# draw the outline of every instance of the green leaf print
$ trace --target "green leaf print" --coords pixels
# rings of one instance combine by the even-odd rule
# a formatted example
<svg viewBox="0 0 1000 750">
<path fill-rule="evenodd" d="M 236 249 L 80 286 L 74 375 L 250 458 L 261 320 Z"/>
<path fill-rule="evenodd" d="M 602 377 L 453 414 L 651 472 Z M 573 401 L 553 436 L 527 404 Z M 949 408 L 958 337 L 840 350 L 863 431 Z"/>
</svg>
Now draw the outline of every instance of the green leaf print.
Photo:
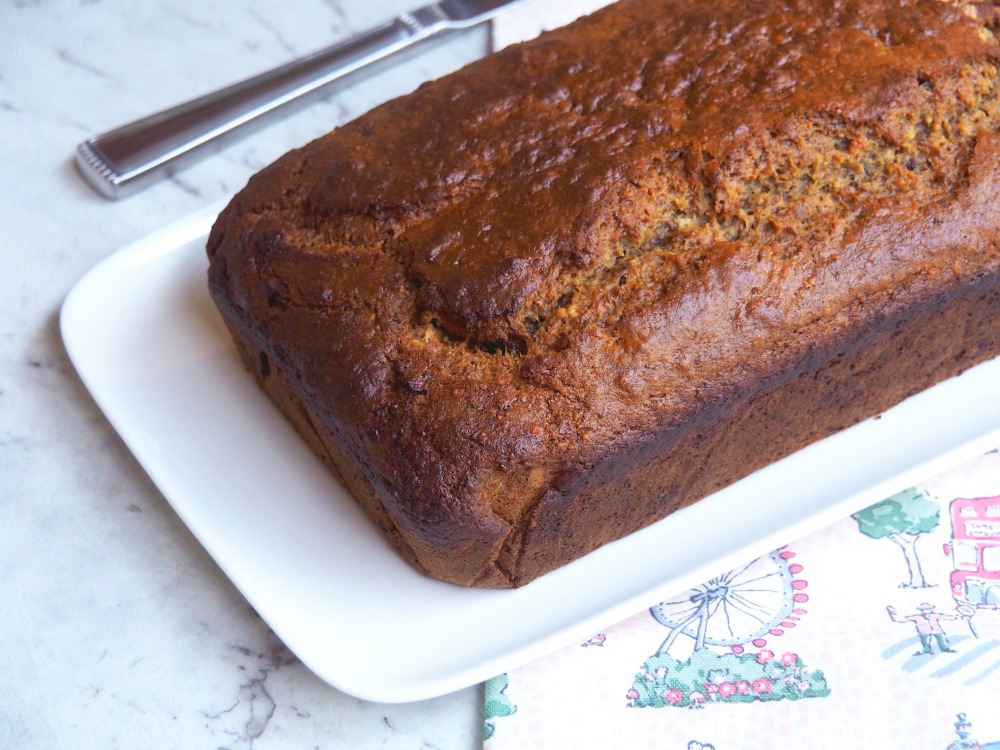
<svg viewBox="0 0 1000 750">
<path fill-rule="evenodd" d="M 826 696 L 830 692 L 822 671 L 809 669 L 794 652 L 777 655 L 765 648 L 756 653 L 718 654 L 707 648 L 694 653 L 687 661 L 681 662 L 664 652 L 646 660 L 626 696 L 627 704 L 634 707 L 661 707 L 668 706 L 698 708 L 714 702 L 741 703 L 786 700 Z"/>
<path fill-rule="evenodd" d="M 516 707 L 505 694 L 509 684 L 508 674 L 502 674 L 487 681 L 485 688 L 484 713 L 484 741 L 489 739 L 494 735 L 495 725 L 491 719 L 509 716 L 516 712 Z"/>
</svg>

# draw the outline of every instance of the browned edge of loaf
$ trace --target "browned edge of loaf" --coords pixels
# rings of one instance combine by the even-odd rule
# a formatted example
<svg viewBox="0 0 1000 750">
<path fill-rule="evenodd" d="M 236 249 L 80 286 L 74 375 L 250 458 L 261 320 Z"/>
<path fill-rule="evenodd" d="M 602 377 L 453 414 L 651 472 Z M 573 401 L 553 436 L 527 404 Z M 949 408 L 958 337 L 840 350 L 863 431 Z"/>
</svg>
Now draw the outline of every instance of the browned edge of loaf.
<svg viewBox="0 0 1000 750">
<path fill-rule="evenodd" d="M 471 585 L 502 588 L 519 586 L 613 541 L 621 539 L 807 445 L 882 412 L 914 394 L 995 356 L 1000 348 L 1000 278 L 986 276 L 948 300 L 936 300 L 883 321 L 845 347 L 819 350 L 794 374 L 779 374 L 771 385 L 750 397 L 708 405 L 697 418 L 582 473 L 571 490 L 545 493 L 516 544 L 506 546 L 518 555 L 486 570 Z M 244 365 L 318 456 L 328 465 L 396 548 L 412 564 L 433 577 L 448 581 L 452 573 L 447 563 L 435 569 L 436 550 L 418 537 L 400 533 L 359 463 L 353 459 L 273 358 L 226 314 L 225 318 Z"/>
<path fill-rule="evenodd" d="M 399 532 L 387 513 L 377 493 L 366 478 L 362 467 L 345 452 L 343 445 L 331 432 L 320 415 L 316 414 L 302 398 L 300 392 L 286 375 L 282 367 L 276 362 L 239 328 L 233 325 L 231 319 L 225 318 L 243 365 L 254 376 L 257 383 L 284 415 L 313 451 L 333 472 L 338 480 L 359 504 L 367 515 L 412 565 L 423 570 L 420 553 L 411 547 Z"/>
<path fill-rule="evenodd" d="M 421 539 L 401 533 L 386 510 L 378 493 L 366 478 L 364 470 L 344 449 L 342 442 L 335 437 L 323 420 L 303 399 L 300 392 L 277 363 L 241 330 L 233 326 L 226 320 L 241 359 L 258 384 L 285 416 L 314 452 L 331 470 L 368 516 L 409 563 L 433 577 L 447 579 L 448 572 L 444 570 L 428 570 L 421 560 L 434 559 L 433 550 L 424 549 Z"/>
<path fill-rule="evenodd" d="M 524 533 L 521 549 L 525 551 L 512 567 L 527 581 L 547 572 L 564 560 L 572 560 L 644 527 L 816 441 L 875 416 L 915 394 L 1000 353 L 1000 276 L 981 279 L 948 301 L 931 300 L 924 306 L 880 322 L 852 343 L 816 351 L 795 374 L 778 374 L 770 385 L 747 397 L 708 405 L 694 421 L 652 439 L 629 454 L 612 458 L 583 477 L 571 491 L 546 496 L 535 510 Z"/>
</svg>

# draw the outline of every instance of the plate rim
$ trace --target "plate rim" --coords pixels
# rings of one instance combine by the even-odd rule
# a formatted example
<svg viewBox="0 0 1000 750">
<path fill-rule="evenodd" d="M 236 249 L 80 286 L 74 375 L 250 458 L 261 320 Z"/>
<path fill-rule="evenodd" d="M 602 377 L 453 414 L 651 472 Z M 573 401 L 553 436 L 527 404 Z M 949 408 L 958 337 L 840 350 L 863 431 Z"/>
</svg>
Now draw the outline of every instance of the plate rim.
<svg viewBox="0 0 1000 750">
<path fill-rule="evenodd" d="M 914 463 L 904 462 L 877 481 L 847 492 L 818 511 L 731 547 L 728 551 L 640 589 L 607 594 L 606 603 L 567 624 L 489 653 L 481 650 L 472 662 L 408 675 L 366 675 L 338 669 L 316 655 L 288 623 L 271 611 L 265 596 L 249 584 L 228 559 L 220 559 L 203 522 L 191 508 L 177 501 L 178 491 L 144 445 L 138 444 L 127 420 L 109 400 L 100 373 L 96 372 L 85 351 L 87 325 L 94 315 L 93 298 L 109 278 L 154 270 L 158 260 L 180 256 L 197 241 L 203 249 L 204 238 L 223 204 L 213 204 L 131 243 L 102 261 L 76 283 L 65 298 L 59 314 L 59 327 L 69 357 L 90 395 L 174 511 L 242 595 L 251 603 L 277 635 L 310 670 L 338 689 L 365 700 L 389 703 L 409 702 L 436 697 L 477 683 L 585 638 L 705 579 L 721 568 L 732 567 L 791 542 L 881 499 L 892 491 L 916 483 L 973 456 L 1000 445 L 1000 417 L 993 426 Z M 516 608 L 521 599 L 534 599 L 522 592 L 552 589 L 559 585 L 579 585 L 580 569 L 592 575 L 604 558 L 614 564 L 621 559 L 623 546 L 649 539 L 684 518 L 710 517 L 762 474 L 819 451 L 832 442 L 848 442 L 853 432 L 898 413 L 929 393 L 982 368 L 1000 371 L 1000 356 L 921 393 L 879 415 L 822 440 L 631 536 L 613 543 L 518 590 L 488 591 L 449 586 L 458 597 L 474 602 L 499 601 Z M 275 411 L 263 391 L 258 397 Z M 994 388 L 1000 401 L 1000 387 Z"/>
</svg>

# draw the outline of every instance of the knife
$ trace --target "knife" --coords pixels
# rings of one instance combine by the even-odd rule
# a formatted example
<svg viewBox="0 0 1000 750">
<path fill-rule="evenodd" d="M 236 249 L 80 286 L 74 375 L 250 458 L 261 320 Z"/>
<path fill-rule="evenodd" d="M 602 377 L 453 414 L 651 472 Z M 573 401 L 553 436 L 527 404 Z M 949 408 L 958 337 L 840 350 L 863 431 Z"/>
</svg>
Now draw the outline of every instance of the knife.
<svg viewBox="0 0 1000 750">
<path fill-rule="evenodd" d="M 504 10 L 520 4 L 526 0 L 446 0 L 414 10 L 348 40 L 249 79 L 80 142 L 75 155 L 80 172 L 95 189 L 108 199 L 121 199 L 183 168 L 206 155 L 210 145 L 215 145 L 279 109 L 333 83 L 340 82 L 432 39 L 440 39 L 490 20 Z"/>
</svg>

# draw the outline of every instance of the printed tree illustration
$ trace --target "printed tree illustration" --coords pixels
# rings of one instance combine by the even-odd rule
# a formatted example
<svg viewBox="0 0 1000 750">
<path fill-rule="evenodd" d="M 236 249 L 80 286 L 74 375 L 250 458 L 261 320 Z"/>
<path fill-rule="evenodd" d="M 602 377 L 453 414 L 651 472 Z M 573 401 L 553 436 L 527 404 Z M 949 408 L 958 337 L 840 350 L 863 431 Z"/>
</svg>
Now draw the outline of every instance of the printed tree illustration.
<svg viewBox="0 0 1000 750">
<path fill-rule="evenodd" d="M 929 587 L 922 571 L 916 548 L 916 543 L 921 534 L 928 533 L 938 526 L 940 518 L 940 505 L 915 488 L 909 488 L 852 515 L 862 533 L 874 539 L 887 538 L 899 546 L 903 553 L 909 575 L 909 581 L 900 585 L 904 588 L 925 588 Z"/>
</svg>

